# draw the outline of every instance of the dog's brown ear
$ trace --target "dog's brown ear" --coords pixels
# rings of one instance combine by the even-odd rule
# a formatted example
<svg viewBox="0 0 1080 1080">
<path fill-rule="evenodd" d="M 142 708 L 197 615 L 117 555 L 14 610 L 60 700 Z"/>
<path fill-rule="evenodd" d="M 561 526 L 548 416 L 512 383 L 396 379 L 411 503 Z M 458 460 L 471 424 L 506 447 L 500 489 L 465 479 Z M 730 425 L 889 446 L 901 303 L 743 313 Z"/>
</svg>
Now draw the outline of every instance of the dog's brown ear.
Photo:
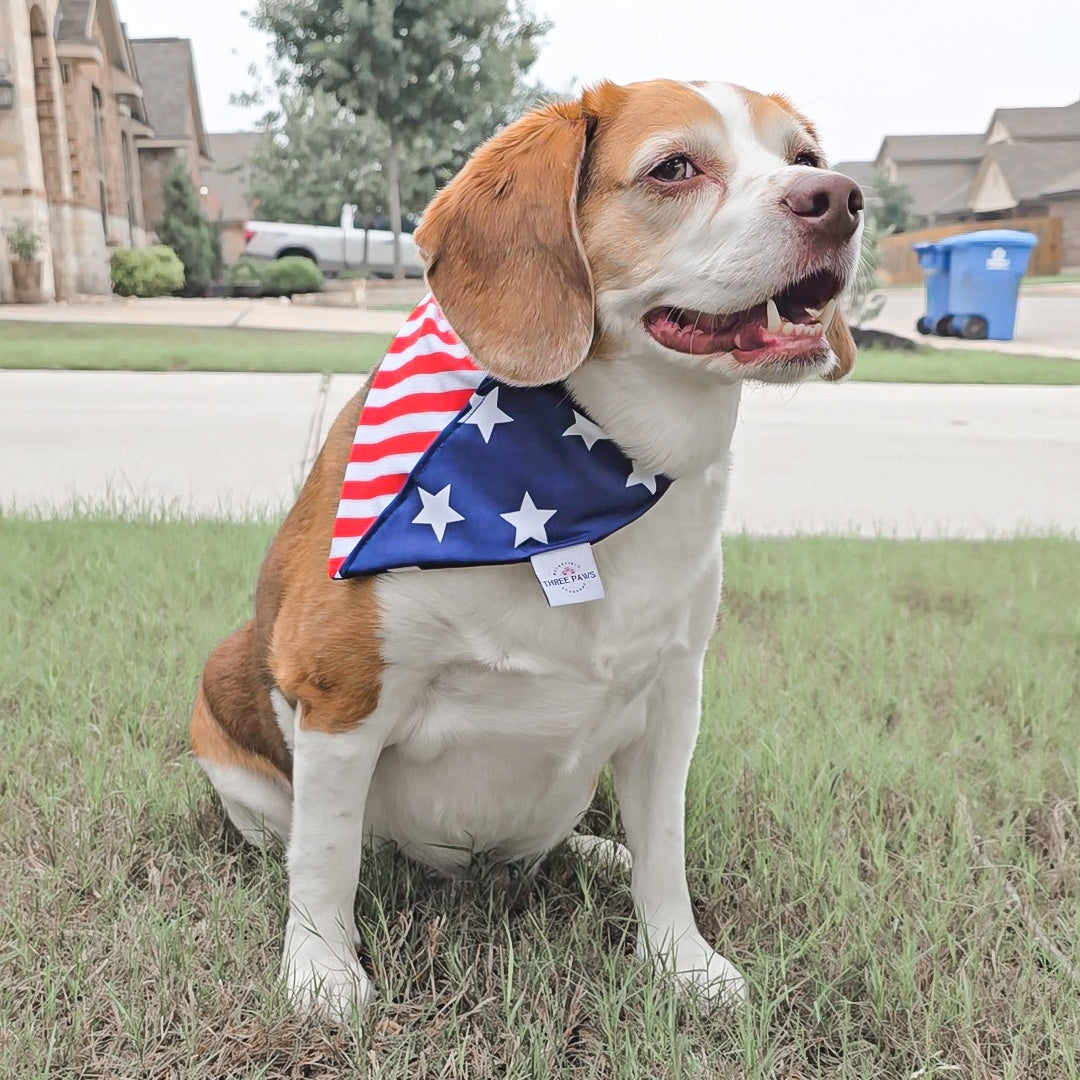
<svg viewBox="0 0 1080 1080">
<path fill-rule="evenodd" d="M 857 351 L 857 347 L 847 324 L 841 313 L 837 311 L 826 334 L 827 339 L 837 360 L 837 364 L 824 377 L 830 381 L 837 381 L 848 375 L 854 367 Z"/>
<path fill-rule="evenodd" d="M 449 321 L 480 367 L 512 385 L 540 385 L 561 380 L 584 361 L 592 341 L 594 324 L 592 280 L 577 229 L 576 213 L 579 182 L 589 125 L 579 103 L 559 103 L 530 113 L 480 147 L 463 169 L 428 207 L 414 238 L 426 262 L 427 282 Z"/>
</svg>

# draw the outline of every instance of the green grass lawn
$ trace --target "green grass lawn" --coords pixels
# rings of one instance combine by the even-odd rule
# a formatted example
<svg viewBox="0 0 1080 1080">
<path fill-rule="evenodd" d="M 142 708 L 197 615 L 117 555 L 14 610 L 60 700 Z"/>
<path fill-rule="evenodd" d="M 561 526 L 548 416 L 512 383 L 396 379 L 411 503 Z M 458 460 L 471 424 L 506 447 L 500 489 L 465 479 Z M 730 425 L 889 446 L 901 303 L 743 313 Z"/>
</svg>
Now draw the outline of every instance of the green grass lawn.
<svg viewBox="0 0 1080 1080">
<path fill-rule="evenodd" d="M 384 335 L 156 326 L 133 326 L 33 323 L 0 320 L 0 368 L 91 370 L 312 372 L 329 373 L 365 373 L 383 357 L 390 338 Z"/>
<path fill-rule="evenodd" d="M 995 351 L 922 348 L 913 353 L 878 349 L 864 349 L 859 352 L 852 378 L 856 381 L 875 382 L 894 382 L 1053 385 L 1080 385 L 1080 360 L 1014 355 Z"/>
<path fill-rule="evenodd" d="M 439 882 L 385 854 L 364 863 L 357 915 L 381 992 L 357 1039 L 288 1014 L 276 977 L 287 898 L 282 859 L 245 849 L 224 833 L 222 811 L 186 748 L 186 725 L 200 664 L 215 641 L 246 617 L 270 525 L 31 520 L 9 517 L 0 526 L 0 1075 L 15 1077 L 153 1077 L 608 1078 L 1080 1078 L 1080 963 L 1080 824 L 1077 813 L 1080 706 L 1080 544 L 1060 539 L 970 544 L 816 540 L 728 542 L 727 596 L 707 675 L 704 724 L 688 793 L 689 876 L 703 931 L 749 975 L 752 1001 L 743 1014 L 702 1017 L 652 982 L 629 954 L 633 931 L 627 882 L 557 853 L 533 881 Z M 589 825 L 618 835 L 617 811 L 603 783 Z"/>
<path fill-rule="evenodd" d="M 390 338 L 381 335 L 278 331 L 68 324 L 43 324 L 0 321 L 0 368 L 47 368 L 52 369 L 174 371 L 178 370 L 349 373 L 365 373 L 381 359 Z M 915 353 L 869 350 L 861 351 L 853 377 L 857 381 L 1080 385 L 1080 360 L 1019 356 L 989 351 L 923 349 Z"/>
</svg>

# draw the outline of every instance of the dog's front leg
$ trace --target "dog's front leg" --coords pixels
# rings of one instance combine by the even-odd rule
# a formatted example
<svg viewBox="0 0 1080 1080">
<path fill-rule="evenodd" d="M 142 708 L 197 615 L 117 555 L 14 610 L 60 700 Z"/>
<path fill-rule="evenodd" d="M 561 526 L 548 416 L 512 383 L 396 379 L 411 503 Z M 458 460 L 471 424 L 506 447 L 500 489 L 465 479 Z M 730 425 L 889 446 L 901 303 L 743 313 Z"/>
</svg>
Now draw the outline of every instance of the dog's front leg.
<svg viewBox="0 0 1080 1080">
<path fill-rule="evenodd" d="M 373 990 L 356 956 L 357 933 L 353 916 L 361 859 L 365 805 L 373 772 L 386 739 L 375 714 L 348 730 L 333 732 L 308 726 L 299 706 L 295 731 L 293 774 L 294 805 L 288 859 L 290 909 L 281 969 L 293 1001 L 302 1008 L 313 1008 L 345 1021 L 370 998 Z"/>
<path fill-rule="evenodd" d="M 639 738 L 616 755 L 612 762 L 620 809 L 633 862 L 631 888 L 640 923 L 637 950 L 639 957 L 651 959 L 657 971 L 702 994 L 707 1000 L 736 1002 L 746 999 L 746 984 L 739 971 L 705 941 L 695 923 L 685 872 L 685 786 L 699 726 L 703 659 L 683 657 L 669 663 L 649 697 L 645 730 Z"/>
</svg>

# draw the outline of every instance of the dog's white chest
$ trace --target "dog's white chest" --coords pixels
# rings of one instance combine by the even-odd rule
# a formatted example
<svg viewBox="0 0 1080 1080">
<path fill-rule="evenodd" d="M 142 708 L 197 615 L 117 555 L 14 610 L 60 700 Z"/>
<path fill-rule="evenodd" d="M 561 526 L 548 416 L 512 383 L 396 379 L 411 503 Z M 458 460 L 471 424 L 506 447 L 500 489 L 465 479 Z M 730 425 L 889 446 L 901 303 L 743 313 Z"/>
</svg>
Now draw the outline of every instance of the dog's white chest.
<svg viewBox="0 0 1080 1080">
<path fill-rule="evenodd" d="M 379 708 L 393 714 L 394 738 L 379 760 L 367 806 L 366 830 L 403 846 L 414 857 L 444 869 L 465 864 L 478 852 L 509 859 L 539 855 L 566 836 L 589 805 L 599 772 L 615 751 L 637 737 L 645 724 L 647 696 L 666 656 L 699 646 L 710 630 L 720 586 L 720 493 L 712 482 L 676 483 L 654 510 L 594 548 L 607 593 L 605 600 L 551 609 L 529 565 L 407 572 L 390 576 L 380 584 L 386 666 Z"/>
</svg>

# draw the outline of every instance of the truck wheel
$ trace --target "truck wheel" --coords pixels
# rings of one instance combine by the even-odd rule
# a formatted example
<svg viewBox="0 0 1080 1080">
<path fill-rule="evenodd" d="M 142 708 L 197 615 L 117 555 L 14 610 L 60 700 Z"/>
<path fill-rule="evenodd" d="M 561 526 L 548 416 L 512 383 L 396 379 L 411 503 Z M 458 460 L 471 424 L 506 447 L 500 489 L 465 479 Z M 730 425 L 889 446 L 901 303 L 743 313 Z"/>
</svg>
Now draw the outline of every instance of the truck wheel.
<svg viewBox="0 0 1080 1080">
<path fill-rule="evenodd" d="M 959 327 L 959 337 L 970 340 L 985 340 L 988 335 L 988 322 L 984 317 L 975 315 L 964 318 Z"/>
<path fill-rule="evenodd" d="M 919 318 L 916 323 L 916 328 L 918 333 L 925 336 L 932 333 L 933 327 L 929 317 L 925 315 Z"/>
<path fill-rule="evenodd" d="M 952 316 L 946 315 L 939 318 L 934 325 L 933 330 L 936 335 L 941 336 L 951 336 L 953 332 L 952 323 Z"/>
<path fill-rule="evenodd" d="M 306 249 L 294 248 L 287 248 L 278 252 L 275 258 L 279 259 L 287 257 L 300 257 L 305 258 L 318 265 L 318 261 L 314 253 Z"/>
</svg>

